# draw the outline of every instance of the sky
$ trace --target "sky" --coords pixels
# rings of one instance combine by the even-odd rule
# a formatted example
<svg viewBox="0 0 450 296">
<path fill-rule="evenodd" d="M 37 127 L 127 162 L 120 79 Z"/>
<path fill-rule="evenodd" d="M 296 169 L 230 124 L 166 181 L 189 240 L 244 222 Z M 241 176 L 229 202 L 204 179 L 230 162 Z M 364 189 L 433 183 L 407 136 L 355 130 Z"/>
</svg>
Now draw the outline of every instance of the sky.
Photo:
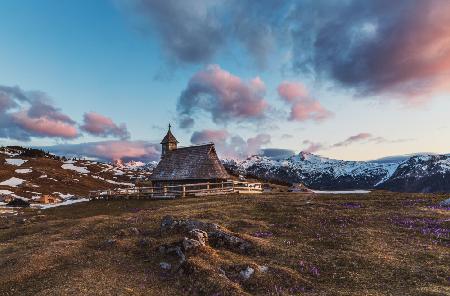
<svg viewBox="0 0 450 296">
<path fill-rule="evenodd" d="M 285 1 L 191 0 L 187 1 L 165 0 L 48 0 L 32 1 L 2 0 L 0 7 L 0 144 L 42 147 L 58 153 L 77 154 L 106 160 L 123 159 L 158 160 L 160 152 L 160 141 L 166 133 L 169 121 L 181 147 L 213 141 L 222 158 L 241 158 L 260 153 L 280 153 L 305 151 L 332 158 L 351 160 L 368 160 L 387 156 L 423 152 L 450 153 L 450 1 L 445 0 Z"/>
</svg>

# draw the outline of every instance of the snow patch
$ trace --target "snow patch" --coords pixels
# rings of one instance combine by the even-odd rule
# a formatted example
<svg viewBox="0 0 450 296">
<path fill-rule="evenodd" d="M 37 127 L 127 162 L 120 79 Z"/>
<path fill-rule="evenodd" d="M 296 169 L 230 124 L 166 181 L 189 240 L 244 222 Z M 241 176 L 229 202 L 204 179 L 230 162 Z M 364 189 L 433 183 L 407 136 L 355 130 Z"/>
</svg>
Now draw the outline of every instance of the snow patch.
<svg viewBox="0 0 450 296">
<path fill-rule="evenodd" d="M 15 172 L 19 174 L 24 174 L 31 173 L 32 171 L 32 169 L 16 169 Z"/>
<path fill-rule="evenodd" d="M 68 170 L 72 170 L 82 174 L 87 174 L 91 172 L 85 167 L 80 167 L 76 166 L 71 163 L 64 163 L 61 167 L 64 169 Z"/>
<path fill-rule="evenodd" d="M 15 187 L 16 187 L 22 184 L 25 180 L 19 178 L 13 177 L 0 183 L 0 185 L 4 186 Z"/>
<path fill-rule="evenodd" d="M 52 204 L 32 204 L 31 207 L 41 209 L 46 209 L 69 205 L 82 202 L 86 202 L 90 200 L 86 198 L 82 198 L 80 199 L 67 200 L 65 201 L 60 203 Z"/>
<path fill-rule="evenodd" d="M 24 163 L 28 161 L 29 160 L 17 159 L 5 159 L 5 162 L 10 165 L 20 166 Z"/>
<path fill-rule="evenodd" d="M 327 191 L 315 190 L 311 190 L 315 193 L 324 194 L 366 194 L 371 192 L 368 190 L 360 190 L 336 191 Z"/>
<path fill-rule="evenodd" d="M 74 195 L 69 193 L 68 194 L 64 194 L 59 192 L 53 192 L 53 194 L 58 195 L 60 195 L 58 196 L 62 199 L 67 199 L 73 197 L 74 197 Z"/>
</svg>

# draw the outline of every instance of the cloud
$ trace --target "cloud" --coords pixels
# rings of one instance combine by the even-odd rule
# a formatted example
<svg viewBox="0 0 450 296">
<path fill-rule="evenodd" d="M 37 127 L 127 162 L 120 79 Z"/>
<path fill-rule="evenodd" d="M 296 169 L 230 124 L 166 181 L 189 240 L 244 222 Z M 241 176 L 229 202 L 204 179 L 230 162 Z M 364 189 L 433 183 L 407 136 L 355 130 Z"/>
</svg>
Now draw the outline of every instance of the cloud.
<svg viewBox="0 0 450 296">
<path fill-rule="evenodd" d="M 181 116 L 190 118 L 199 111 L 203 111 L 210 114 L 214 123 L 225 123 L 236 120 L 239 121 L 263 119 L 268 104 L 264 98 L 265 94 L 265 86 L 262 80 L 258 76 L 249 81 L 244 81 L 230 73 L 222 69 L 217 65 L 210 65 L 193 75 L 189 82 L 187 87 L 182 93 L 178 101 L 177 110 Z"/>
<path fill-rule="evenodd" d="M 289 139 L 294 138 L 294 136 L 290 134 L 282 134 L 281 137 L 283 139 Z"/>
<path fill-rule="evenodd" d="M 327 148 L 324 144 L 316 142 L 308 141 L 310 140 L 307 140 L 303 141 L 303 144 L 308 145 L 307 148 L 303 149 L 304 152 L 313 153 L 314 153 L 321 150 L 326 150 Z"/>
<path fill-rule="evenodd" d="M 332 147 L 344 147 L 350 145 L 354 143 L 364 141 L 362 140 L 367 140 L 373 137 L 370 133 L 359 133 L 359 134 L 352 136 L 349 137 L 345 140 L 334 144 Z"/>
<path fill-rule="evenodd" d="M 54 137 L 68 139 L 72 139 L 78 137 L 78 131 L 74 125 L 65 121 L 59 120 L 54 118 L 50 115 L 44 115 L 37 117 L 30 116 L 29 110 L 27 111 L 22 111 L 12 114 L 12 118 L 14 123 L 19 127 L 25 131 L 31 136 L 36 137 Z"/>
<path fill-rule="evenodd" d="M 188 129 L 193 127 L 195 123 L 195 121 L 192 117 L 186 116 L 182 116 L 180 119 L 179 123 L 179 127 L 181 128 Z"/>
<path fill-rule="evenodd" d="M 344 140 L 331 145 L 323 144 L 325 143 L 315 142 L 308 140 L 303 141 L 303 145 L 309 145 L 302 151 L 313 153 L 319 151 L 328 150 L 333 148 L 346 147 L 352 145 L 356 143 L 365 143 L 384 144 L 401 143 L 415 140 L 413 139 L 400 139 L 390 140 L 379 136 L 375 136 L 371 134 L 366 132 L 362 132 L 355 135 L 351 136 Z"/>
<path fill-rule="evenodd" d="M 51 101 L 47 94 L 37 91 L 25 91 L 18 87 L 0 86 L 0 138 L 6 138 L 24 141 L 30 141 L 32 137 L 48 137 L 66 139 L 73 139 L 79 136 L 75 121 L 55 107 L 50 103 Z"/>
<path fill-rule="evenodd" d="M 252 59 L 260 66 L 266 64 L 269 56 L 280 62 L 288 51 L 287 66 L 297 73 L 305 74 L 318 81 L 332 82 L 346 90 L 352 89 L 357 96 L 375 96 L 383 99 L 398 98 L 407 104 L 416 104 L 428 101 L 433 94 L 449 92 L 450 68 L 450 2 L 446 0 L 420 0 L 400 1 L 384 0 L 310 1 L 306 0 L 296 1 L 220 1 L 132 0 L 135 11 L 149 23 L 152 30 L 159 36 L 168 60 L 186 63 L 202 64 L 210 62 L 220 52 L 235 56 L 234 51 L 241 45 L 245 49 L 240 62 Z"/>
<path fill-rule="evenodd" d="M 207 129 L 200 131 L 196 131 L 192 134 L 191 139 L 191 143 L 195 144 L 195 145 L 217 141 L 218 142 L 223 142 L 227 140 L 229 136 L 229 135 L 228 131 L 224 130 L 212 130 Z"/>
<path fill-rule="evenodd" d="M 111 136 L 119 138 L 123 140 L 128 139 L 130 135 L 125 124 L 123 123 L 119 125 L 113 122 L 113 120 L 100 114 L 94 112 L 84 113 L 83 124 L 80 128 L 84 131 L 92 135 L 100 137 L 106 137 Z"/>
<path fill-rule="evenodd" d="M 144 141 L 109 140 L 109 141 L 92 142 L 76 144 L 64 144 L 42 147 L 38 147 L 45 150 L 59 155 L 78 156 L 93 158 L 104 161 L 123 160 L 123 161 L 134 160 L 138 160 L 147 162 L 160 160 L 160 145 Z"/>
<path fill-rule="evenodd" d="M 304 121 L 311 120 L 317 122 L 321 122 L 333 116 L 333 113 L 328 110 L 322 106 L 320 102 L 316 100 L 309 96 L 308 92 L 305 87 L 301 84 L 297 82 L 291 82 L 285 81 L 280 84 L 277 89 L 280 98 L 286 102 L 291 105 L 291 110 L 289 120 L 296 121 Z"/>
<path fill-rule="evenodd" d="M 195 63 L 208 63 L 220 52 L 231 54 L 230 46 L 237 47 L 241 45 L 255 62 L 258 67 L 265 67 L 269 55 L 276 49 L 277 41 L 277 30 L 278 20 L 283 17 L 273 13 L 275 12 L 289 9 L 289 3 L 282 3 L 282 1 L 251 1 L 245 2 L 233 0 L 229 1 L 205 0 L 182 1 L 172 0 L 165 1 L 153 0 L 131 0 L 132 15 L 144 16 L 144 23 L 140 26 L 145 30 L 149 29 L 157 35 L 164 50 L 167 55 L 167 60 L 190 64 Z M 129 7 L 130 1 L 121 0 L 125 7 Z"/>
<path fill-rule="evenodd" d="M 271 140 L 270 134 L 259 134 L 254 137 L 251 137 L 246 140 L 237 135 L 232 135 L 227 131 L 223 129 L 219 130 L 214 130 L 204 129 L 206 130 L 197 131 L 192 134 L 191 139 L 191 144 L 200 144 L 210 142 L 214 143 L 220 157 L 225 158 L 240 159 L 260 153 L 263 146 L 269 144 Z"/>
<path fill-rule="evenodd" d="M 221 23 L 217 17 L 216 10 L 218 3 L 217 1 L 186 1 L 168 0 L 164 1 L 156 0 L 133 0 L 133 8 L 139 15 L 144 16 L 151 29 L 155 31 L 159 36 L 162 44 L 167 53 L 169 58 L 175 58 L 178 62 L 195 63 L 209 61 L 223 45 L 225 41 L 225 37 Z"/>
<path fill-rule="evenodd" d="M 430 94 L 449 90 L 448 83 L 450 79 L 450 2 L 445 0 L 419 1 L 421 0 L 403 1 L 377 0 L 363 1 L 353 0 L 344 2 L 332 1 L 301 2 L 292 12 L 290 19 L 297 21 L 297 26 L 292 31 L 294 66 L 296 70 L 331 79 L 346 88 L 351 87 L 361 95 L 399 95 L 405 103 L 414 104 L 430 98 Z"/>
<path fill-rule="evenodd" d="M 398 139 L 390 140 L 383 137 L 373 137 L 368 140 L 370 142 L 374 142 L 375 144 L 392 143 L 401 143 L 413 141 L 415 140 L 410 138 L 404 139 Z"/>
<path fill-rule="evenodd" d="M 294 155 L 295 155 L 295 151 L 289 149 L 275 148 L 264 148 L 266 149 L 261 149 L 261 155 L 267 157 L 271 159 L 279 160 L 280 159 L 285 159 Z"/>
</svg>

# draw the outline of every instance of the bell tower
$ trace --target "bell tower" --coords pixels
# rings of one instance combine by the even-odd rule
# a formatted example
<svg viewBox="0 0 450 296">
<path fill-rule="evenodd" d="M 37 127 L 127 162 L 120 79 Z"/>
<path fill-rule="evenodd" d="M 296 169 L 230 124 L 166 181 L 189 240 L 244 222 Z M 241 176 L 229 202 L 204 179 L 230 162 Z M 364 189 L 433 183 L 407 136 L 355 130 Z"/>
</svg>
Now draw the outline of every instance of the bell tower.
<svg viewBox="0 0 450 296">
<path fill-rule="evenodd" d="M 177 149 L 177 144 L 179 143 L 177 140 L 171 132 L 171 125 L 169 122 L 169 127 L 168 131 L 166 135 L 161 142 L 162 148 L 161 158 L 163 158 L 171 151 Z"/>
</svg>

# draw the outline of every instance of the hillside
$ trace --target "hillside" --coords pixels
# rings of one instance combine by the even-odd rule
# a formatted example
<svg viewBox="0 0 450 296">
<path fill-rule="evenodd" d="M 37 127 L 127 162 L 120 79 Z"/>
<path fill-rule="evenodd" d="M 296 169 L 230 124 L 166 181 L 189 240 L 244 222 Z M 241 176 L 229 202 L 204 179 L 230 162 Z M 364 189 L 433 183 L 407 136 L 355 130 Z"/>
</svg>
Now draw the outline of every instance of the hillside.
<svg viewBox="0 0 450 296">
<path fill-rule="evenodd" d="M 224 164 L 228 170 L 235 174 L 239 174 L 270 181 L 285 183 L 303 183 L 307 186 L 314 189 L 328 190 L 373 189 L 377 188 L 405 192 L 450 192 L 450 155 L 425 155 L 413 156 L 405 160 L 379 161 L 346 161 L 330 159 L 301 151 L 298 155 L 279 160 L 261 156 L 253 156 L 243 161 L 225 160 Z"/>
<path fill-rule="evenodd" d="M 0 194 L 10 194 L 28 199 L 36 198 L 44 194 L 52 194 L 63 198 L 76 197 L 87 197 L 90 190 L 113 189 L 111 188 L 134 186 L 134 182 L 139 178 L 144 178 L 150 174 L 151 170 L 138 164 L 133 163 L 129 166 L 123 165 L 115 165 L 87 160 L 70 160 L 52 155 L 36 149 L 30 149 L 19 147 L 2 147 L 0 150 Z"/>
<path fill-rule="evenodd" d="M 450 256 L 448 251 L 450 240 L 448 207 L 438 205 L 446 197 L 442 195 L 373 192 L 368 194 L 337 195 L 299 194 L 228 195 L 160 201 L 145 200 L 95 201 L 40 211 L 21 209 L 18 215 L 5 218 L 0 216 L 0 295 L 222 295 L 449 295 Z"/>
</svg>

